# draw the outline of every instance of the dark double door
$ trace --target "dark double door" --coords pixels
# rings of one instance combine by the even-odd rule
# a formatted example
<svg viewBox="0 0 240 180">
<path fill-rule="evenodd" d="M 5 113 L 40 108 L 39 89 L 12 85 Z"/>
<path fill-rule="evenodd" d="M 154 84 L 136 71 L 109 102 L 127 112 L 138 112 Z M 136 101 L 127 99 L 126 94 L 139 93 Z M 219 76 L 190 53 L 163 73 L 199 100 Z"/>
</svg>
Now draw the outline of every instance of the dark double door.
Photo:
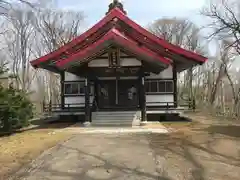
<svg viewBox="0 0 240 180">
<path fill-rule="evenodd" d="M 138 81 L 136 80 L 99 80 L 98 85 L 97 91 L 98 101 L 98 107 L 101 109 L 135 109 L 139 107 L 139 100 L 138 85 Z"/>
</svg>

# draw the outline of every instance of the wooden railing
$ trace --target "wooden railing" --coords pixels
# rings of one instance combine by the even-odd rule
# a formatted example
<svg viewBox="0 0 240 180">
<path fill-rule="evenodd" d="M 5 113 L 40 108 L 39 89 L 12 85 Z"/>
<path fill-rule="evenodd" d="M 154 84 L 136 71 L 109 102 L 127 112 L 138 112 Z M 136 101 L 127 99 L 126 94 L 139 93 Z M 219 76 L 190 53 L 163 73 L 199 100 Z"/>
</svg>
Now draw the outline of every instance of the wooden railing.
<svg viewBox="0 0 240 180">
<path fill-rule="evenodd" d="M 64 106 L 61 105 L 63 104 L 43 104 L 43 111 L 46 112 L 79 112 L 84 111 L 85 107 L 85 103 L 73 103 L 69 104 L 64 104 Z"/>
<path fill-rule="evenodd" d="M 157 108 L 158 109 L 164 109 L 169 110 L 176 109 L 176 107 L 180 107 L 185 108 L 190 110 L 194 110 L 196 109 L 196 105 L 194 100 L 192 101 L 183 101 L 179 103 L 173 102 L 147 102 L 147 109 Z"/>
<path fill-rule="evenodd" d="M 175 107 L 182 107 L 191 110 L 195 110 L 196 108 L 196 106 L 195 101 L 185 101 L 183 102 L 178 103 L 172 102 L 147 102 L 147 109 L 159 109 L 172 110 L 177 108 Z M 85 109 L 85 103 L 73 103 L 69 104 L 64 104 L 63 108 L 61 104 L 43 104 L 43 111 L 46 112 L 83 112 Z M 91 103 L 90 106 L 92 110 L 94 108 L 94 104 Z M 124 108 L 123 106 L 122 108 Z"/>
</svg>

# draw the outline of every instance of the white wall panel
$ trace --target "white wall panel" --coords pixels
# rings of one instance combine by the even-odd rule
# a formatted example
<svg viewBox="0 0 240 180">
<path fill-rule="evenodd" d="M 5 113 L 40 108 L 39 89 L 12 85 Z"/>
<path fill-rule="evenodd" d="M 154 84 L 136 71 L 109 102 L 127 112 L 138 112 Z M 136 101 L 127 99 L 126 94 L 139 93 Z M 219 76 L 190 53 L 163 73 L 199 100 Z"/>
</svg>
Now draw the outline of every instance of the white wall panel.
<svg viewBox="0 0 240 180">
<path fill-rule="evenodd" d="M 71 107 L 83 107 L 85 106 L 84 102 L 85 104 L 85 97 L 83 96 L 77 96 L 75 97 L 65 97 L 65 104 L 80 104 L 78 105 L 71 105 Z M 92 96 L 90 96 L 90 103 L 94 103 L 93 102 L 94 97 Z M 66 105 L 65 105 L 66 107 L 68 106 Z"/>
<path fill-rule="evenodd" d="M 109 65 L 108 59 L 96 59 L 91 61 L 90 61 L 88 65 L 90 67 L 108 67 Z"/>
<path fill-rule="evenodd" d="M 65 72 L 65 81 L 75 81 L 84 80 L 84 78 L 77 76 L 68 72 Z"/>
<path fill-rule="evenodd" d="M 120 61 L 120 65 L 123 66 L 140 66 L 142 65 L 141 61 L 140 61 L 135 58 L 121 58 Z M 91 61 L 88 64 L 89 67 L 109 67 L 109 63 L 108 59 L 95 59 Z"/>
<path fill-rule="evenodd" d="M 169 66 L 168 68 L 158 74 L 154 74 L 152 73 L 149 77 L 148 75 L 147 79 L 166 79 L 167 77 L 167 79 L 171 78 L 172 80 L 173 76 L 173 70 L 172 66 Z"/>
<path fill-rule="evenodd" d="M 173 103 L 168 105 L 173 105 L 174 101 L 174 96 L 172 94 L 166 95 L 168 94 L 164 95 L 166 94 L 162 95 L 146 95 L 146 102 L 147 106 L 166 106 L 167 104 L 167 103 L 171 102 Z M 156 103 L 159 102 L 161 103 Z"/>
<path fill-rule="evenodd" d="M 120 65 L 123 66 L 141 66 L 142 65 L 141 61 L 140 61 L 135 58 L 121 58 Z"/>
</svg>

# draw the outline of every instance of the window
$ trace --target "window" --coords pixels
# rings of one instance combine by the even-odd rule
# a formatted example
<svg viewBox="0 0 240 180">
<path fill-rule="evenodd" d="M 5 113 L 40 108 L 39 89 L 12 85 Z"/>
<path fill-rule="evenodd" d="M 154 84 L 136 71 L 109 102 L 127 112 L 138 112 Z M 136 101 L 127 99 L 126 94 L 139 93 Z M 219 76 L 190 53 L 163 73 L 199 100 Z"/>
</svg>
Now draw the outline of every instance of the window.
<svg viewBox="0 0 240 180">
<path fill-rule="evenodd" d="M 149 93 L 173 93 L 174 89 L 173 82 L 173 80 L 147 80 L 145 83 L 146 92 Z"/>
<path fill-rule="evenodd" d="M 158 91 L 154 91 L 157 92 L 165 92 L 166 87 L 165 89 L 165 83 L 167 82 L 163 81 L 159 81 L 158 84 Z"/>
<path fill-rule="evenodd" d="M 164 82 L 166 83 L 166 92 L 173 92 L 174 90 L 173 81 L 168 81 Z"/>
<path fill-rule="evenodd" d="M 65 83 L 65 95 L 84 95 L 85 93 L 85 83 L 83 82 L 68 82 L 70 83 Z"/>
</svg>

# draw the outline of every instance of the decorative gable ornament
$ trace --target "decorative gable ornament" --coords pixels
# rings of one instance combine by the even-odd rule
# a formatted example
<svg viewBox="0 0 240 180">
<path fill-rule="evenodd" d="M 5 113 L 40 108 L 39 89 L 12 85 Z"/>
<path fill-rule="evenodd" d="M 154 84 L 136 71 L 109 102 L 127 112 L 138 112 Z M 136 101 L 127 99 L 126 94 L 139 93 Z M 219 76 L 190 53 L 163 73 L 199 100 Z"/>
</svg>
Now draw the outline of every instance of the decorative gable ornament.
<svg viewBox="0 0 240 180">
<path fill-rule="evenodd" d="M 124 14 L 128 14 L 127 13 L 124 9 L 123 5 L 120 1 L 119 3 L 119 0 L 113 0 L 113 1 L 109 6 L 108 13 L 107 11 L 106 16 L 112 9 L 117 8 L 121 10 Z"/>
</svg>

